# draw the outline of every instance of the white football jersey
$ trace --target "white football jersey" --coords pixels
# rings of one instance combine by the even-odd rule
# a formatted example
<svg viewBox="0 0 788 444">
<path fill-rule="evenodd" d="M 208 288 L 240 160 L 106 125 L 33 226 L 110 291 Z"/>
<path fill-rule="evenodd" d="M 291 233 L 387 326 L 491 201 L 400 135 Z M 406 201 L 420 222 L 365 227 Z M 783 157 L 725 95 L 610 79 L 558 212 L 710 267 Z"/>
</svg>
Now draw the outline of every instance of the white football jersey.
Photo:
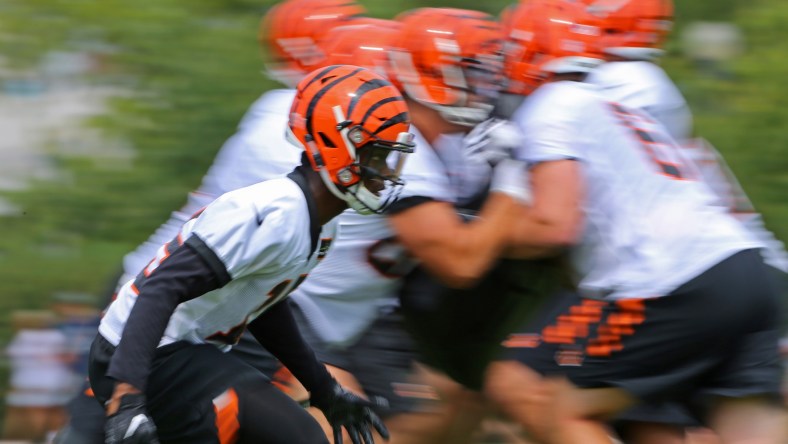
<svg viewBox="0 0 788 444">
<path fill-rule="evenodd" d="M 693 162 L 701 177 L 716 195 L 719 204 L 729 207 L 733 215 L 755 236 L 763 241 L 766 246 L 762 253 L 768 264 L 788 273 L 788 256 L 782 243 L 765 227 L 761 215 L 756 212 L 748 197 L 718 151 L 703 139 L 692 139 L 692 116 L 684 98 L 676 86 L 663 70 L 654 63 L 643 61 L 628 61 L 626 62 L 610 62 L 602 65 L 588 76 L 587 81 L 598 85 L 603 93 L 608 99 L 631 108 L 638 108 L 648 112 L 664 125 L 674 139 L 682 145 L 684 157 Z"/>
<path fill-rule="evenodd" d="M 189 194 L 185 206 L 171 214 L 170 219 L 162 225 L 144 242 L 135 250 L 127 254 L 123 260 L 124 273 L 119 282 L 119 286 L 135 276 L 155 255 L 159 247 L 173 238 L 184 223 L 200 210 L 224 193 L 289 173 L 300 162 L 301 150 L 285 140 L 285 133 L 290 107 L 296 90 L 279 89 L 266 92 L 252 104 L 240 123 L 237 132 L 224 143 L 198 189 Z"/>
<path fill-rule="evenodd" d="M 221 261 L 232 279 L 225 286 L 178 305 L 169 322 L 159 346 L 182 340 L 195 343 L 212 343 L 226 350 L 236 341 L 247 324 L 284 297 L 317 265 L 334 236 L 337 225 L 333 222 L 322 227 L 319 242 L 313 247 L 310 231 L 311 217 L 305 196 L 301 188 L 289 178 L 277 178 L 225 194 L 209 205 L 201 215 L 185 224 L 177 238 L 177 242 L 182 243 L 191 236 L 197 236 Z M 123 285 L 101 321 L 99 331 L 113 346 L 118 344 L 128 317 L 137 299 L 137 290 L 132 280 Z M 168 254 L 165 245 L 143 272 L 149 275 Z"/>
<path fill-rule="evenodd" d="M 322 340 L 340 347 L 354 342 L 382 311 L 397 304 L 396 293 L 402 276 L 412 268 L 413 262 L 408 259 L 402 246 L 393 239 L 394 234 L 383 215 L 362 216 L 351 210 L 347 210 L 338 217 L 339 233 L 326 258 L 312 271 L 307 279 L 291 294 L 291 298 L 298 304 L 310 325 Z M 399 197 L 421 196 L 453 203 L 465 197 L 480 192 L 488 179 L 482 175 L 490 170 L 485 166 L 476 171 L 473 165 L 462 164 L 461 135 L 442 136 L 436 143 L 438 148 L 433 149 L 415 128 L 411 127 L 416 146 L 413 154 L 409 155 L 401 175 L 405 182 Z"/>
<path fill-rule="evenodd" d="M 639 298 L 663 296 L 739 250 L 763 247 L 722 206 L 714 205 L 714 197 L 691 163 L 682 158 L 680 150 L 661 125 L 647 114 L 606 101 L 595 85 L 568 81 L 546 83 L 527 98 L 512 118 L 523 129 L 524 143 L 516 153 L 517 158 L 533 163 L 555 160 L 574 159 L 580 162 L 585 181 L 584 228 L 581 240 L 572 250 L 572 259 L 581 293 L 588 297 Z"/>
<path fill-rule="evenodd" d="M 587 76 L 586 81 L 599 86 L 602 92 L 609 100 L 620 103 L 628 107 L 645 110 L 661 123 L 668 131 L 674 140 L 681 142 L 692 137 L 693 124 L 691 112 L 682 94 L 663 69 L 654 63 L 645 61 L 620 61 L 604 63 L 594 70 Z"/>
</svg>

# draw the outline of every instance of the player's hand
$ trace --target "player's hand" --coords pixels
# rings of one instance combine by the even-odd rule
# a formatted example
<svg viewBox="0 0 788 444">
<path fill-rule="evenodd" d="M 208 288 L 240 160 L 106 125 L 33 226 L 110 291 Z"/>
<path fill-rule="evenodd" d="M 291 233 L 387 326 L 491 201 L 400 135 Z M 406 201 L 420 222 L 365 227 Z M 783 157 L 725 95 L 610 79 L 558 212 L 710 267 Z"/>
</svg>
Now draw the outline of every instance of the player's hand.
<svg viewBox="0 0 788 444">
<path fill-rule="evenodd" d="M 514 150 L 522 144 L 521 132 L 516 125 L 509 121 L 503 119 L 491 118 L 481 123 L 472 129 L 465 137 L 463 141 L 463 148 L 467 158 L 485 162 L 494 167 L 503 160 L 511 158 Z"/>
<path fill-rule="evenodd" d="M 105 425 L 105 444 L 157 444 L 159 443 L 156 433 L 156 428 L 154 422 L 147 414 L 145 407 L 145 398 L 144 394 L 139 393 L 137 394 L 126 394 L 121 396 L 119 406 L 116 412 L 107 417 Z"/>
<path fill-rule="evenodd" d="M 364 399 L 342 388 L 336 381 L 332 380 L 330 386 L 311 396 L 310 403 L 322 411 L 331 425 L 333 430 L 335 444 L 343 444 L 342 427 L 346 429 L 353 444 L 375 444 L 370 428 L 371 425 L 384 439 L 388 440 L 390 434 L 382 421 L 371 408 L 376 405 L 385 405 L 385 401 L 377 398 L 374 403 Z"/>
</svg>

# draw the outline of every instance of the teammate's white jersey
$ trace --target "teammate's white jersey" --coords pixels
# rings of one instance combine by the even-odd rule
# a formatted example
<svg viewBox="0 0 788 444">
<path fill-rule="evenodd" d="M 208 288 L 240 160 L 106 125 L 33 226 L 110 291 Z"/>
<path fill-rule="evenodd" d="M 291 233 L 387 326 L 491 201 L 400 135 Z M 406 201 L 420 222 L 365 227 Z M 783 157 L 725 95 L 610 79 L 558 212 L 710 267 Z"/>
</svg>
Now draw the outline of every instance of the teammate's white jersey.
<svg viewBox="0 0 788 444">
<path fill-rule="evenodd" d="M 291 296 L 301 309 L 310 325 L 322 340 L 339 347 L 353 343 L 379 315 L 381 311 L 397 304 L 396 294 L 401 278 L 414 264 L 404 256 L 404 250 L 393 238 L 394 234 L 383 215 L 362 216 L 350 209 L 338 216 L 339 234 L 327 256 Z M 479 192 L 486 183 L 488 166 L 463 164 L 462 135 L 448 135 L 440 137 L 433 149 L 415 128 L 411 127 L 416 146 L 413 154 L 409 155 L 400 177 L 406 182 L 398 197 L 420 196 L 453 203 Z"/>
<path fill-rule="evenodd" d="M 680 150 L 661 125 L 644 113 L 607 102 L 595 85 L 568 81 L 544 84 L 527 98 L 513 118 L 523 131 L 525 141 L 515 157 L 533 163 L 574 158 L 581 163 L 585 186 L 584 202 L 585 224 L 581 240 L 572 250 L 572 258 L 581 294 L 592 297 L 639 298 L 663 296 L 737 251 L 762 247 L 722 206 L 714 206 L 712 193 L 702 181 L 697 180 L 697 171 L 681 157 Z"/>
<path fill-rule="evenodd" d="M 604 63 L 587 75 L 586 82 L 598 85 L 605 96 L 609 99 L 629 107 L 645 110 L 661 123 L 668 131 L 674 140 L 681 142 L 692 137 L 693 124 L 692 115 L 684 97 L 666 73 L 655 63 L 644 61 L 620 61 Z"/>
<path fill-rule="evenodd" d="M 590 74 L 586 80 L 599 86 L 602 93 L 609 99 L 631 108 L 638 108 L 648 112 L 664 125 L 674 139 L 682 145 L 684 155 L 699 170 L 702 178 L 717 196 L 720 204 L 729 207 L 733 215 L 755 236 L 763 241 L 766 247 L 762 252 L 767 264 L 788 273 L 788 256 L 783 245 L 764 225 L 761 215 L 755 211 L 752 204 L 722 157 L 716 149 L 703 139 L 692 139 L 692 116 L 684 98 L 676 86 L 663 70 L 654 63 L 644 61 L 606 62 Z"/>
<path fill-rule="evenodd" d="M 227 192 L 289 173 L 300 161 L 301 150 L 285 140 L 285 133 L 289 110 L 296 90 L 278 89 L 266 92 L 252 104 L 240 123 L 237 132 L 225 142 L 204 178 L 198 190 L 191 192 L 184 207 L 172 213 L 170 219 L 162 225 L 144 242 L 135 250 L 127 254 L 123 260 L 124 273 L 119 282 L 119 286 L 135 276 L 155 255 L 158 248 L 173 238 L 184 223 L 196 213 L 218 197 Z"/>
<path fill-rule="evenodd" d="M 310 214 L 306 197 L 300 186 L 288 178 L 277 178 L 225 194 L 209 205 L 199 217 L 188 222 L 181 229 L 177 242 L 184 242 L 191 236 L 197 236 L 221 261 L 231 279 L 225 286 L 178 305 L 169 322 L 159 346 L 181 340 L 197 343 L 213 343 L 224 349 L 229 349 L 249 322 L 287 295 L 320 260 L 335 233 L 336 224 L 332 222 L 322 227 L 319 242 L 312 246 L 311 225 L 316 215 Z M 113 346 L 118 344 L 129 315 L 137 299 L 137 289 L 133 280 L 123 285 L 101 321 L 99 331 Z M 149 275 L 169 253 L 167 244 L 160 249 L 156 259 L 145 268 L 144 273 Z"/>
</svg>

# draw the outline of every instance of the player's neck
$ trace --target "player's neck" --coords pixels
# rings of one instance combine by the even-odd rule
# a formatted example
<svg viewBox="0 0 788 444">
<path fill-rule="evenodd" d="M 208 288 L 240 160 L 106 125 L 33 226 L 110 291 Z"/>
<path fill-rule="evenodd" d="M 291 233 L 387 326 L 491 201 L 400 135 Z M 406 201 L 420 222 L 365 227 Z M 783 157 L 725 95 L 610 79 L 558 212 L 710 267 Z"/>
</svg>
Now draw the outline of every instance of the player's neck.
<svg viewBox="0 0 788 444">
<path fill-rule="evenodd" d="M 327 223 L 332 219 L 348 208 L 345 201 L 337 197 L 328 190 L 317 172 L 309 168 L 305 168 L 305 177 L 309 185 L 309 189 L 315 200 L 319 224 L 323 225 Z"/>
<path fill-rule="evenodd" d="M 446 121 L 437 110 L 410 99 L 406 100 L 413 124 L 428 143 L 433 144 L 441 134 L 447 134 L 467 131 L 469 128 Z"/>
</svg>

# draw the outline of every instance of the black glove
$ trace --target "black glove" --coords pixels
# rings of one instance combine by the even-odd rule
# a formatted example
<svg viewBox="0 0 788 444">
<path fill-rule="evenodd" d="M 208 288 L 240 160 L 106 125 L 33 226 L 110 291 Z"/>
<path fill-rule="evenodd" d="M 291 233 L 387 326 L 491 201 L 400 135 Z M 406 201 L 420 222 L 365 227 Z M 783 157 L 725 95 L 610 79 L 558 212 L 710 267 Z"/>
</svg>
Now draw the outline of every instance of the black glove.
<svg viewBox="0 0 788 444">
<path fill-rule="evenodd" d="M 105 444 L 159 444 L 156 432 L 155 422 L 146 414 L 145 405 L 146 400 L 144 394 L 126 394 L 121 397 L 119 409 L 116 413 L 108 417 L 105 426 Z"/>
<path fill-rule="evenodd" d="M 311 394 L 310 404 L 320 409 L 325 415 L 333 430 L 335 444 L 342 444 L 342 426 L 347 430 L 353 444 L 375 444 L 369 426 L 371 425 L 384 439 L 388 440 L 390 434 L 382 421 L 370 407 L 377 405 L 385 407 L 386 403 L 382 398 L 376 398 L 374 403 L 366 400 L 342 388 L 333 378 L 330 384 L 321 390 Z"/>
</svg>

